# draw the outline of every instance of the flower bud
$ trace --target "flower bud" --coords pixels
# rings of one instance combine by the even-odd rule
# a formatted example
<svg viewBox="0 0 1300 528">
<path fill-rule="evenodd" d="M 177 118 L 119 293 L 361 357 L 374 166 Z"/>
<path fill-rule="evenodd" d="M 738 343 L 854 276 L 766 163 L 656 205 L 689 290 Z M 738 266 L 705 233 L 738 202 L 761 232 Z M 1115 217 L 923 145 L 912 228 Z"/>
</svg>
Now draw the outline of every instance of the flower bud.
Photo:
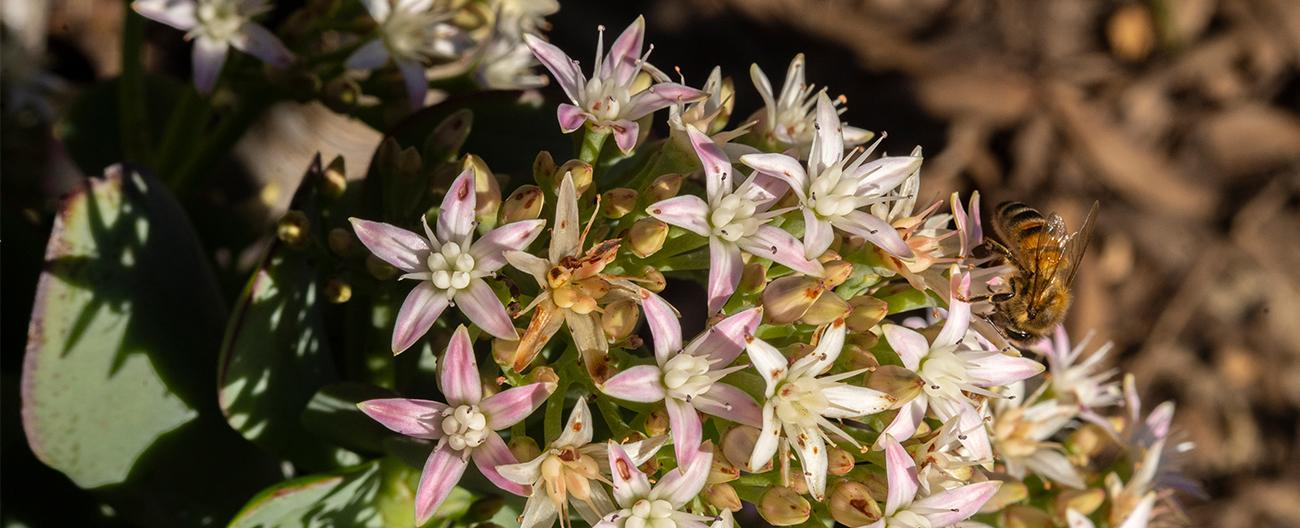
<svg viewBox="0 0 1300 528">
<path fill-rule="evenodd" d="M 1064 489 L 1055 499 L 1055 507 L 1056 515 L 1063 518 L 1068 510 L 1074 510 L 1084 515 L 1090 515 L 1100 508 L 1106 498 L 1105 490 L 1098 488 L 1084 490 Z"/>
<path fill-rule="evenodd" d="M 734 466 L 748 470 L 748 465 L 758 438 L 761 433 L 759 429 L 751 426 L 739 425 L 728 430 L 723 436 L 721 446 L 724 457 Z M 768 471 L 773 465 L 769 460 L 758 472 Z"/>
<path fill-rule="evenodd" d="M 769 523 L 775 526 L 789 526 L 799 524 L 807 520 L 811 513 L 811 504 L 803 497 L 790 488 L 777 486 L 770 488 L 763 494 L 759 502 L 758 509 L 761 516 Z"/>
<path fill-rule="evenodd" d="M 327 243 L 331 252 L 340 257 L 345 257 L 349 255 L 354 247 L 354 237 L 351 231 L 341 228 L 332 228 L 327 235 Z"/>
<path fill-rule="evenodd" d="M 396 139 L 390 136 L 384 139 L 376 150 L 374 163 L 376 170 L 386 173 L 392 173 L 398 171 L 399 159 L 402 148 Z"/>
<path fill-rule="evenodd" d="M 447 161 L 453 160 L 464 144 L 468 137 L 472 128 L 473 114 L 469 109 L 461 109 L 454 112 L 438 123 L 423 145 L 423 152 L 426 157 L 432 160 Z"/>
<path fill-rule="evenodd" d="M 730 484 L 722 483 L 706 485 L 701 492 L 701 496 L 706 503 L 720 510 L 729 510 L 733 512 L 738 512 L 742 508 L 742 504 L 736 490 Z"/>
<path fill-rule="evenodd" d="M 588 163 L 583 160 L 568 160 L 555 171 L 554 180 L 558 191 L 558 186 L 563 180 L 566 173 L 572 177 L 576 192 L 580 197 L 591 186 L 594 175 L 593 167 Z"/>
<path fill-rule="evenodd" d="M 352 297 L 352 290 L 349 284 L 341 278 L 336 277 L 328 280 L 325 285 L 323 291 L 325 297 L 331 304 L 342 304 L 347 302 Z"/>
<path fill-rule="evenodd" d="M 882 365 L 869 374 L 866 386 L 894 397 L 898 403 L 910 401 L 922 392 L 924 381 L 916 373 L 904 367 L 893 365 Z"/>
<path fill-rule="evenodd" d="M 1010 480 L 1004 481 L 992 497 L 979 509 L 980 513 L 994 513 L 1002 510 L 1012 504 L 1025 500 L 1029 496 L 1029 491 L 1026 485 L 1019 481 Z"/>
<path fill-rule="evenodd" d="M 1068 450 L 1082 459 L 1075 462 L 1077 466 L 1088 466 L 1091 460 L 1104 452 L 1114 445 L 1110 434 L 1100 427 L 1091 423 L 1086 423 L 1078 428 L 1067 437 L 1066 444 L 1070 449 Z"/>
<path fill-rule="evenodd" d="M 824 270 L 824 288 L 831 289 L 837 287 L 847 281 L 853 272 L 853 265 L 845 260 L 832 260 L 823 264 Z"/>
<path fill-rule="evenodd" d="M 878 359 L 870 352 L 870 346 L 874 344 L 876 339 L 874 335 L 870 334 L 850 334 L 851 338 L 847 339 L 841 357 L 846 367 L 850 370 L 869 369 L 873 369 L 880 366 Z M 867 346 L 862 346 L 864 341 L 870 344 Z"/>
<path fill-rule="evenodd" d="M 1001 527 L 1006 528 L 1052 528 L 1054 524 L 1052 517 L 1048 513 L 1033 507 L 1018 505 L 1014 505 L 1003 511 Z"/>
<path fill-rule="evenodd" d="M 714 457 L 711 466 L 707 481 L 709 484 L 716 484 L 728 482 L 736 480 L 739 476 L 739 469 L 734 465 L 729 462 L 723 457 Z"/>
<path fill-rule="evenodd" d="M 389 280 L 397 276 L 398 270 L 372 254 L 367 256 L 365 263 L 366 268 L 372 277 L 382 281 Z"/>
<path fill-rule="evenodd" d="M 849 300 L 851 311 L 845 320 L 850 332 L 859 333 L 868 332 L 887 315 L 888 305 L 885 301 L 868 295 L 861 295 Z"/>
<path fill-rule="evenodd" d="M 629 230 L 626 238 L 629 242 L 632 252 L 639 257 L 646 258 L 658 252 L 663 246 L 666 240 L 669 228 L 667 224 L 657 219 L 647 217 L 636 221 Z"/>
<path fill-rule="evenodd" d="M 800 319 L 802 323 L 813 325 L 821 325 L 830 323 L 846 316 L 850 311 L 850 305 L 835 293 L 831 292 L 820 296 Z"/>
<path fill-rule="evenodd" d="M 858 482 L 847 480 L 843 480 L 832 488 L 829 495 L 829 508 L 831 516 L 835 521 L 850 526 L 865 526 L 879 520 L 882 515 L 879 505 L 870 492 L 867 486 Z"/>
<path fill-rule="evenodd" d="M 649 291 L 656 293 L 662 292 L 666 287 L 666 279 L 658 269 L 652 266 L 645 266 L 642 270 L 642 275 L 643 279 L 642 286 Z"/>
<path fill-rule="evenodd" d="M 545 199 L 542 189 L 534 185 L 523 185 L 513 191 L 500 209 L 500 225 L 519 221 L 536 219 L 540 216 Z"/>
<path fill-rule="evenodd" d="M 644 427 L 645 433 L 649 436 L 658 436 L 666 433 L 669 426 L 669 420 L 665 409 L 661 408 L 654 408 L 646 417 Z"/>
<path fill-rule="evenodd" d="M 623 217 L 632 211 L 635 207 L 639 196 L 636 190 L 627 188 L 614 188 L 602 194 L 601 211 L 606 218 L 615 219 Z"/>
<path fill-rule="evenodd" d="M 741 277 L 737 287 L 738 292 L 744 294 L 749 294 L 761 292 L 766 285 L 767 279 L 766 273 L 767 271 L 766 267 L 757 262 L 752 262 L 744 266 Z"/>
<path fill-rule="evenodd" d="M 792 472 L 788 478 L 788 487 L 798 495 L 808 495 L 809 490 L 806 479 L 803 473 L 797 472 Z"/>
<path fill-rule="evenodd" d="M 421 154 L 413 147 L 408 147 L 400 151 L 397 161 L 397 167 L 398 181 L 415 181 L 419 176 L 423 167 L 423 162 Z"/>
<path fill-rule="evenodd" d="M 324 95 L 323 99 L 327 105 L 335 109 L 346 110 L 356 105 L 362 91 L 358 84 L 353 80 L 344 76 L 339 76 L 326 83 L 324 87 Z"/>
<path fill-rule="evenodd" d="M 871 472 L 859 480 L 865 486 L 871 497 L 887 497 L 888 491 L 887 477 L 882 473 Z"/>
<path fill-rule="evenodd" d="M 492 342 L 492 356 L 495 362 L 504 369 L 511 367 L 513 363 L 516 349 L 519 342 L 518 340 L 507 340 L 499 338 L 494 338 Z"/>
<path fill-rule="evenodd" d="M 735 98 L 735 90 L 734 83 L 731 77 L 725 77 L 722 81 L 719 93 L 722 104 L 717 115 L 712 119 L 707 128 L 709 134 L 715 134 L 723 130 L 726 126 L 734 110 Z"/>
<path fill-rule="evenodd" d="M 291 247 L 298 248 L 305 246 L 310 239 L 310 221 L 306 215 L 302 212 L 297 210 L 290 210 L 281 218 L 277 224 L 277 237 L 283 242 Z"/>
<path fill-rule="evenodd" d="M 532 166 L 533 176 L 533 181 L 539 185 L 546 185 L 553 181 L 554 176 L 558 167 L 549 151 L 544 150 L 539 152 L 535 158 Z"/>
<path fill-rule="evenodd" d="M 463 162 L 463 169 L 473 169 L 475 177 L 476 213 L 476 218 L 479 223 L 480 229 L 491 229 L 495 224 L 502 201 L 500 188 L 496 177 L 481 158 L 472 154 L 467 154 Z"/>
<path fill-rule="evenodd" d="M 508 445 L 510 452 L 514 455 L 516 460 L 525 462 L 530 461 L 540 456 L 541 452 L 536 442 L 530 437 L 521 435 L 513 438 L 509 441 Z"/>
<path fill-rule="evenodd" d="M 831 475 L 842 476 L 853 470 L 855 466 L 855 461 L 853 455 L 847 451 L 836 447 L 830 447 L 827 449 L 828 463 L 828 473 Z"/>
<path fill-rule="evenodd" d="M 765 319 L 772 324 L 786 324 L 791 323 L 801 318 L 824 293 L 819 279 L 800 275 L 791 275 L 772 280 L 765 288 L 762 295 L 762 302 L 765 312 Z"/>
<path fill-rule="evenodd" d="M 679 192 L 684 177 L 680 174 L 666 174 L 656 179 L 645 191 L 644 196 L 647 203 L 655 203 L 676 196 Z"/>
<path fill-rule="evenodd" d="M 630 335 L 636 328 L 639 321 L 640 309 L 635 301 L 628 299 L 623 299 L 614 302 L 605 307 L 601 320 L 602 328 L 607 338 L 612 342 L 617 342 Z"/>
<path fill-rule="evenodd" d="M 347 182 L 344 157 L 340 156 L 336 156 L 323 171 L 321 182 L 321 190 L 323 194 L 332 198 L 337 198 L 341 196 L 345 193 L 347 186 Z"/>
</svg>

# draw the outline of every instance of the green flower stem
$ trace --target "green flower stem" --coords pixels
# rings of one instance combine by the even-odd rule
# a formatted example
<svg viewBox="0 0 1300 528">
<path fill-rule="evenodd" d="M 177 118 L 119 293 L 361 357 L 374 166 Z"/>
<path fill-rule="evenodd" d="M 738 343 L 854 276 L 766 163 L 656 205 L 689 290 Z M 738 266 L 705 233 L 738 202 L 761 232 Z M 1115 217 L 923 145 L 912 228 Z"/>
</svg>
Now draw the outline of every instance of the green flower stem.
<svg viewBox="0 0 1300 528">
<path fill-rule="evenodd" d="M 595 166 L 599 157 L 603 147 L 610 135 L 608 131 L 600 130 L 590 126 L 586 126 L 582 131 L 578 139 L 579 143 L 578 155 L 578 159 Z"/>
<path fill-rule="evenodd" d="M 624 421 L 617 405 L 613 400 L 608 397 L 601 395 L 595 395 L 593 398 L 602 417 L 610 429 L 612 438 L 620 439 L 625 438 L 631 433 L 631 429 Z"/>
<path fill-rule="evenodd" d="M 565 351 L 552 365 L 559 376 L 559 380 L 555 391 L 548 397 L 544 414 L 544 441 L 541 445 L 548 445 L 559 436 L 563 427 L 563 412 L 568 390 L 578 373 L 573 372 L 573 365 L 577 364 L 578 354 L 576 348 L 569 346 Z"/>
<path fill-rule="evenodd" d="M 189 152 L 193 145 L 201 136 L 210 115 L 211 106 L 206 104 L 192 86 L 186 86 L 180 99 L 172 109 L 159 146 L 157 150 L 153 168 L 162 178 L 172 178 L 180 155 L 185 152 Z"/>
</svg>

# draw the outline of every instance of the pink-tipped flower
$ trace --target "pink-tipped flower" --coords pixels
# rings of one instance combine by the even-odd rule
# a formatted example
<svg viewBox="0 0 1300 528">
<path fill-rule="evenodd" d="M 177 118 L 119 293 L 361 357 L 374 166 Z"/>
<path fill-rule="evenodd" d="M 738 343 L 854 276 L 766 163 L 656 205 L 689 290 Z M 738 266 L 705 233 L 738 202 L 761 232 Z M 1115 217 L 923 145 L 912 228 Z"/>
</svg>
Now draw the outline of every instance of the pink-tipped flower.
<svg viewBox="0 0 1300 528">
<path fill-rule="evenodd" d="M 605 55 L 603 41 L 603 26 L 600 31 L 595 62 L 590 81 L 581 71 L 578 63 L 557 47 L 531 34 L 525 34 L 523 38 L 535 56 L 552 74 L 572 103 L 559 104 L 557 115 L 561 129 L 568 134 L 588 122 L 595 127 L 612 133 L 621 152 L 628 153 L 633 149 L 639 135 L 637 120 L 674 103 L 697 100 L 707 95 L 702 91 L 675 83 L 659 83 L 635 92 L 636 79 L 644 68 L 645 56 L 641 55 L 645 29 L 644 18 L 638 17 L 619 37 Z"/>
<path fill-rule="evenodd" d="M 448 403 L 402 398 L 367 400 L 357 405 L 364 413 L 391 430 L 413 438 L 438 441 L 424 466 L 415 497 L 416 526 L 425 524 L 461 478 L 471 458 L 481 474 L 495 485 L 513 494 L 527 497 L 532 489 L 502 477 L 497 466 L 518 463 L 498 432 L 520 422 L 540 406 L 555 388 L 554 383 L 542 382 L 509 389 L 485 398 L 467 329 L 461 325 L 453 335 L 440 364 L 438 386 Z"/>
<path fill-rule="evenodd" d="M 793 148 L 802 156 L 807 155 L 814 139 L 816 126 L 814 114 L 815 98 L 826 95 L 826 87 L 819 89 L 805 82 L 805 59 L 802 53 L 795 56 L 789 65 L 781 92 L 776 95 L 768 78 L 757 64 L 751 65 L 750 72 L 751 80 L 766 106 L 756 115 L 758 123 L 755 130 L 765 141 L 780 149 Z M 860 145 L 870 140 L 873 133 L 863 129 L 844 125 L 844 143 L 849 146 Z M 844 113 L 841 97 L 834 102 L 836 114 Z"/>
<path fill-rule="evenodd" d="M 960 241 L 959 257 L 964 258 L 970 257 L 973 250 L 983 243 L 983 233 L 980 212 L 980 196 L 978 191 L 972 193 L 969 202 L 969 208 L 963 208 L 957 192 L 951 195 L 950 203 L 954 218 L 954 222 Z"/>
<path fill-rule="evenodd" d="M 1061 445 L 1051 441 L 1054 436 L 1073 421 L 1077 414 L 1077 408 L 1052 398 L 1043 398 L 1044 391 L 1051 385 L 1044 384 L 1033 394 L 1026 396 L 1024 382 L 1017 382 L 1007 386 L 1002 393 L 1006 398 L 993 400 L 991 404 L 994 420 L 992 426 L 994 445 L 1010 476 L 1023 480 L 1028 472 L 1032 472 L 1066 486 L 1077 489 L 1086 488 L 1083 478 L 1067 457 Z"/>
<path fill-rule="evenodd" d="M 1109 341 L 1083 357 L 1093 336 L 1090 331 L 1078 344 L 1071 345 L 1068 335 L 1063 325 L 1056 327 L 1052 339 L 1040 341 L 1037 347 L 1046 357 L 1051 375 L 1050 382 L 1057 400 L 1065 404 L 1076 405 L 1080 418 L 1105 428 L 1111 428 L 1111 422 L 1094 410 L 1119 404 L 1125 399 L 1119 382 L 1114 379 L 1119 369 L 1105 368 L 1103 361 L 1113 346 Z"/>
<path fill-rule="evenodd" d="M 411 107 L 417 109 L 423 106 L 428 92 L 427 65 L 431 60 L 453 58 L 467 46 L 467 38 L 450 21 L 453 13 L 436 8 L 433 0 L 361 0 L 366 9 L 378 25 L 379 35 L 361 46 L 346 59 L 345 67 L 356 70 L 375 70 L 392 60 L 403 76 Z"/>
<path fill-rule="evenodd" d="M 827 431 L 832 432 L 854 446 L 861 447 L 856 440 L 830 420 L 837 419 L 859 418 L 889 409 L 894 403 L 894 397 L 872 389 L 847 384 L 841 381 L 862 375 L 866 369 L 819 377 L 831 368 L 843 349 L 847 328 L 843 320 L 839 318 L 824 329 L 815 348 L 805 356 L 791 363 L 776 348 L 752 335 L 746 338 L 746 351 L 754 367 L 766 382 L 765 401 L 762 411 L 762 430 L 748 463 L 749 471 L 758 472 L 770 461 L 778 449 L 780 441 L 787 441 L 797 453 L 809 491 L 817 501 L 825 497 L 828 464 L 827 445 L 836 446 Z"/>
<path fill-rule="evenodd" d="M 922 528 L 951 526 L 970 518 L 987 502 L 992 498 L 1002 483 L 998 481 L 988 481 L 965 485 L 943 491 L 918 499 L 917 494 L 920 485 L 915 462 L 898 441 L 886 432 L 881 439 L 885 453 L 887 485 L 886 505 L 883 517 L 864 528 Z"/>
<path fill-rule="evenodd" d="M 594 528 L 660 528 L 701 527 L 717 519 L 681 511 L 683 507 L 692 501 L 706 484 L 713 456 L 711 450 L 702 451 L 689 465 L 680 465 L 678 470 L 670 471 L 652 487 L 647 476 L 638 467 L 635 460 L 618 444 L 611 442 L 608 446 L 608 452 L 613 494 L 620 509 L 605 516 Z"/>
<path fill-rule="evenodd" d="M 911 174 L 919 170 L 921 163 L 919 153 L 907 156 L 886 156 L 867 162 L 879 141 L 863 152 L 855 151 L 846 157 L 844 133 L 834 106 L 824 93 L 817 96 L 816 130 L 806 168 L 795 157 L 776 153 L 747 154 L 741 157 L 741 162 L 765 174 L 780 178 L 787 182 L 801 202 L 805 223 L 804 243 L 806 256 L 810 259 L 820 256 L 833 243 L 833 228 L 865 239 L 893 255 L 906 258 L 914 256 L 912 251 L 894 228 L 884 220 L 860 209 L 872 204 L 897 199 L 887 194 Z"/>
<path fill-rule="evenodd" d="M 884 432 L 904 440 L 910 438 L 927 412 L 931 411 L 944 423 L 956 418 L 964 433 L 959 437 L 972 456 L 982 460 L 992 460 L 992 452 L 986 427 L 980 414 L 964 391 L 995 398 L 1003 397 L 987 388 L 1005 385 L 1035 376 L 1045 370 L 1041 364 L 1028 358 L 1009 356 L 998 351 L 974 348 L 967 344 L 967 333 L 971 318 L 970 304 L 960 299 L 969 298 L 970 276 L 966 272 L 953 275 L 947 320 L 939 333 L 931 343 L 920 333 L 902 326 L 887 324 L 883 330 L 886 339 L 906 368 L 915 372 L 924 382 L 921 392 L 901 408 L 897 416 Z"/>
<path fill-rule="evenodd" d="M 493 230 L 478 240 L 474 240 L 476 200 L 473 169 L 461 173 L 452 184 L 442 204 L 435 228 L 431 228 L 422 216 L 424 236 L 389 224 L 354 218 L 350 219 L 357 237 L 377 257 L 405 272 L 402 279 L 415 279 L 420 282 L 407 296 L 397 316 L 392 341 L 394 355 L 404 351 L 422 337 L 447 307 L 456 304 L 470 321 L 494 337 L 510 340 L 518 339 L 518 335 L 500 300 L 484 279 L 505 265 L 504 252 L 523 249 L 539 236 L 545 225 L 545 220 L 530 220 L 510 223 Z"/>
<path fill-rule="evenodd" d="M 276 36 L 264 27 L 251 20 L 255 17 L 271 10 L 266 0 L 135 0 L 131 7 L 142 16 L 186 32 L 185 39 L 194 41 L 192 63 L 195 86 L 200 93 L 209 93 L 215 84 L 231 47 L 249 54 L 275 67 L 284 67 L 293 61 L 293 55 Z"/>
<path fill-rule="evenodd" d="M 784 211 L 767 211 L 770 205 L 784 189 L 785 184 L 775 178 L 755 172 L 737 187 L 732 164 L 723 150 L 706 135 L 693 127 L 688 127 L 687 133 L 704 170 L 707 201 L 693 195 L 682 195 L 654 203 L 647 208 L 648 214 L 666 223 L 677 226 L 709 239 L 710 259 L 708 286 L 708 306 L 710 313 L 718 311 L 738 286 L 744 264 L 742 252 L 775 261 L 802 273 L 818 276 L 823 272 L 822 264 L 806 257 L 803 245 L 792 234 L 766 223 Z"/>
<path fill-rule="evenodd" d="M 754 332 L 762 317 L 762 308 L 755 308 L 730 316 L 708 329 L 684 346 L 679 321 L 674 309 L 658 295 L 642 289 L 642 308 L 653 338 L 656 364 L 631 367 L 617 374 L 605 382 L 601 390 L 610 396 L 634 402 L 651 403 L 663 401 L 666 405 L 675 452 L 679 465 L 688 467 L 698 454 L 702 440 L 702 424 L 697 411 L 755 427 L 762 425 L 762 415 L 757 403 L 748 395 L 736 387 L 718 380 L 746 366 L 729 367 L 740 353 L 746 336 Z"/>
</svg>

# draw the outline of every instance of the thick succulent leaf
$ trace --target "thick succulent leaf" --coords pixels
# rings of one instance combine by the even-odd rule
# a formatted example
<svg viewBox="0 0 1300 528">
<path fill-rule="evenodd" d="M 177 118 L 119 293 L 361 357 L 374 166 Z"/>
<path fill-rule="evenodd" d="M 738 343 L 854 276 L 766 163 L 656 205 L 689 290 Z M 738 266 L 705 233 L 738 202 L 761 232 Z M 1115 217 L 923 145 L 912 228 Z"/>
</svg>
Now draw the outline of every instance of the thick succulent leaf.
<svg viewBox="0 0 1300 528">
<path fill-rule="evenodd" d="M 89 180 L 62 204 L 48 243 L 30 323 L 22 383 L 22 418 L 29 445 L 37 457 L 85 489 L 115 485 L 104 494 L 124 516 L 145 524 L 160 522 L 194 526 L 203 516 L 227 516 L 245 496 L 277 474 L 274 465 L 223 424 L 213 398 L 216 358 L 224 309 L 213 278 L 185 215 L 159 182 L 138 172 L 113 165 L 102 179 Z"/>
<path fill-rule="evenodd" d="M 412 526 L 414 522 L 414 506 L 412 500 L 418 475 L 417 471 L 392 458 L 386 458 L 328 473 L 312 475 L 283 482 L 264 490 L 251 499 L 229 524 L 231 528 L 256 528 L 320 526 L 384 527 L 389 526 Z M 467 510 L 472 499 L 469 493 L 456 488 L 435 517 L 432 525 L 437 525 L 437 519 L 459 518 Z"/>
<path fill-rule="evenodd" d="M 307 431 L 335 444 L 359 451 L 380 453 L 383 449 L 383 440 L 391 435 L 390 431 L 365 414 L 357 407 L 358 403 L 368 400 L 398 397 L 397 393 L 373 386 L 354 382 L 343 382 L 322 387 L 311 399 L 302 414 L 301 423 Z"/>
<path fill-rule="evenodd" d="M 229 322 L 221 353 L 219 372 L 219 402 L 229 424 L 247 438 L 275 455 L 310 469 L 323 469 L 360 462 L 356 456 L 324 442 L 307 432 L 298 418 L 319 388 L 339 379 L 327 344 L 323 311 L 327 303 L 319 286 L 322 282 L 308 253 L 292 249 L 276 241 L 270 248 L 239 299 Z M 315 197 L 321 175 L 320 161 L 318 157 L 307 172 L 293 201 L 293 208 L 313 217 L 316 210 Z"/>
</svg>

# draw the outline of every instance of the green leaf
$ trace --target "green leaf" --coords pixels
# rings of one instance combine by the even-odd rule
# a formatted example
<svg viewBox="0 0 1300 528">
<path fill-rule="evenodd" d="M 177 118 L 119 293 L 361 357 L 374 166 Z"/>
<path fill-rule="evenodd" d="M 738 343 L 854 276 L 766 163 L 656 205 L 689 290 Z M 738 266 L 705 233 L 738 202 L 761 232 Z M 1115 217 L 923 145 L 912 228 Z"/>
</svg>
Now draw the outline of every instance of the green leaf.
<svg viewBox="0 0 1300 528">
<path fill-rule="evenodd" d="M 357 408 L 358 403 L 371 399 L 397 397 L 395 392 L 361 383 L 345 382 L 323 387 L 311 399 L 303 413 L 301 421 L 306 429 L 341 446 L 368 452 L 381 452 L 384 448 L 383 441 L 391 435 L 389 431 Z"/>
<path fill-rule="evenodd" d="M 143 524 L 203 525 L 204 520 L 228 515 L 247 494 L 275 476 L 275 466 L 224 426 L 214 399 L 215 361 L 224 309 L 215 282 L 184 213 L 158 181 L 116 164 L 100 179 L 90 179 L 62 204 L 48 243 L 29 328 L 22 384 L 23 423 L 33 454 L 83 488 L 98 488 L 123 515 Z"/>
<path fill-rule="evenodd" d="M 310 400 L 322 386 L 337 381 L 338 377 L 326 339 L 324 312 L 327 303 L 322 297 L 316 254 L 306 248 L 296 250 L 276 239 L 249 281 L 232 314 L 222 347 L 219 372 L 219 401 L 230 425 L 250 440 L 272 453 L 307 468 L 324 469 L 355 464 L 360 461 L 356 455 L 326 443 L 305 429 L 299 419 Z M 321 223 L 317 198 L 323 173 L 318 155 L 309 167 L 292 201 L 291 209 L 304 212 L 316 231 Z"/>
</svg>

